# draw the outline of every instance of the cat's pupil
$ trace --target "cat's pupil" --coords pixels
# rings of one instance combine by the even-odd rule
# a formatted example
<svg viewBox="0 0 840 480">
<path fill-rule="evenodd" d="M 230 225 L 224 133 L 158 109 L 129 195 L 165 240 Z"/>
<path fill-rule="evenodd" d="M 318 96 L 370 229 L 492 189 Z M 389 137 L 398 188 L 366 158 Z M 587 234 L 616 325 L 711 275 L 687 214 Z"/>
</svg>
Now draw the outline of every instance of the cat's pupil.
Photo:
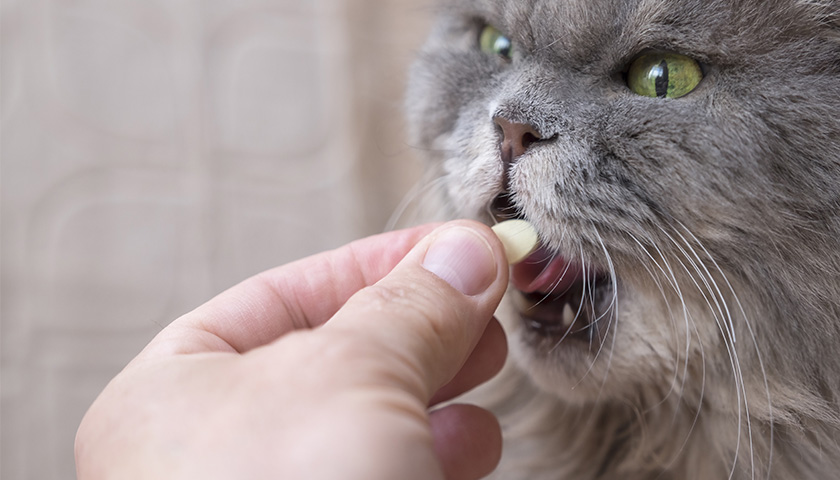
<svg viewBox="0 0 840 480">
<path fill-rule="evenodd" d="M 655 85 L 655 90 L 657 97 L 661 98 L 665 98 L 667 95 L 669 83 L 669 72 L 668 65 L 666 60 L 662 60 L 658 66 L 658 72 L 656 72 Z"/>
<path fill-rule="evenodd" d="M 695 89 L 703 78 L 703 72 L 698 62 L 690 57 L 680 54 L 665 52 L 654 52 L 638 56 L 631 64 L 626 77 L 627 84 L 631 91 L 640 95 L 655 98 L 679 98 L 686 95 Z"/>
<path fill-rule="evenodd" d="M 503 57 L 509 57 L 511 53 L 511 43 L 509 39 L 501 35 L 496 41 L 494 46 L 494 50 Z"/>
</svg>

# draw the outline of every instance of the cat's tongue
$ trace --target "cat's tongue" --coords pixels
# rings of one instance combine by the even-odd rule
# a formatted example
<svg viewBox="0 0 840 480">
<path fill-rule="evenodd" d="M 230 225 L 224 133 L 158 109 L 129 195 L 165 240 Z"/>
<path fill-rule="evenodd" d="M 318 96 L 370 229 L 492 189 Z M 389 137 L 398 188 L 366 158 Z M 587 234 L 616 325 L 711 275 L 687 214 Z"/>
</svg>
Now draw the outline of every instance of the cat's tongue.
<svg viewBox="0 0 840 480">
<path fill-rule="evenodd" d="M 519 290 L 525 293 L 541 292 L 539 293 L 564 292 L 583 277 L 583 268 L 579 265 L 549 251 L 541 247 L 525 260 L 513 267 L 511 276 L 513 285 Z"/>
</svg>

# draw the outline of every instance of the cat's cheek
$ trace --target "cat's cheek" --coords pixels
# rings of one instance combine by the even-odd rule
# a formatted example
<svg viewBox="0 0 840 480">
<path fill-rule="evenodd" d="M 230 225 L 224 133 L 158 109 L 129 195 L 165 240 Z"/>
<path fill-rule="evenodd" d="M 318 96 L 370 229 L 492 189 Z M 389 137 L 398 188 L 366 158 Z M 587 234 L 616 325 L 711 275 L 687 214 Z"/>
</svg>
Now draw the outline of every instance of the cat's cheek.
<svg viewBox="0 0 840 480">
<path fill-rule="evenodd" d="M 582 405 L 597 401 L 626 401 L 644 396 L 663 397 L 680 388 L 685 362 L 685 352 L 700 344 L 692 339 L 691 325 L 679 319 L 675 321 L 675 314 L 669 311 L 667 302 L 662 298 L 642 296 L 633 297 L 625 294 L 619 302 L 617 314 L 604 337 L 591 345 L 568 339 L 562 340 L 543 338 L 529 330 L 510 301 L 504 302 L 497 313 L 508 334 L 511 360 L 527 373 L 539 388 L 571 404 Z"/>
<path fill-rule="evenodd" d="M 454 211 L 454 216 L 460 218 L 469 218 L 489 223 L 489 219 L 487 213 L 487 206 L 492 200 L 494 195 L 488 194 L 497 188 L 496 183 L 489 179 L 483 181 L 476 179 L 472 179 L 469 183 L 456 185 L 450 184 L 449 194 L 452 201 L 452 207 Z M 482 192 L 471 195 L 464 194 L 469 191 Z"/>
<path fill-rule="evenodd" d="M 503 188 L 503 166 L 498 153 L 498 141 L 493 130 L 489 128 L 471 130 L 459 129 L 452 135 L 448 136 L 440 145 L 442 151 L 455 154 L 443 159 L 443 173 L 448 196 L 455 216 L 480 219 L 490 221 L 486 217 L 489 206 Z"/>
</svg>

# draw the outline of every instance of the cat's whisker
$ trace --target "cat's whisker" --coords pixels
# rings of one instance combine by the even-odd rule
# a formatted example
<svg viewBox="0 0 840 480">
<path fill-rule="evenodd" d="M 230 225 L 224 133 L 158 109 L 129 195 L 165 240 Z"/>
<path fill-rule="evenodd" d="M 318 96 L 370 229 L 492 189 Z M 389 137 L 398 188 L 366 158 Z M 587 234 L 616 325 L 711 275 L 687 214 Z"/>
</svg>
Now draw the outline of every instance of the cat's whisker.
<svg viewBox="0 0 840 480">
<path fill-rule="evenodd" d="M 696 270 L 698 264 L 703 267 L 703 272 L 698 272 L 701 278 L 707 278 L 716 291 L 712 292 L 705 280 L 710 296 L 715 299 L 719 298 L 724 310 L 720 312 L 721 316 L 727 320 L 731 333 L 731 341 L 735 364 L 738 372 L 732 372 L 740 386 L 741 396 L 743 396 L 743 405 L 744 413 L 743 417 L 746 421 L 747 436 L 749 451 L 749 456 L 751 471 L 751 477 L 754 478 L 756 470 L 755 465 L 755 450 L 748 393 L 737 351 L 735 338 L 734 323 L 726 303 L 715 280 L 692 246 L 680 235 L 682 241 L 690 251 L 697 263 L 692 262 Z M 718 304 L 719 312 L 721 307 Z M 732 474 L 734 475 L 734 466 Z"/>
<path fill-rule="evenodd" d="M 744 408 L 740 393 L 745 390 L 742 376 L 740 374 L 739 362 L 733 345 L 726 335 L 727 330 L 723 326 L 724 321 L 719 317 L 717 312 L 707 294 L 691 271 L 682 260 L 677 260 L 683 268 L 705 301 L 709 311 L 722 334 L 724 339 L 724 346 L 728 355 L 730 368 L 732 372 L 734 384 L 736 392 L 735 398 L 738 403 L 737 407 L 737 439 L 734 448 L 732 464 L 728 478 L 730 479 L 734 476 L 740 455 L 743 412 Z M 693 264 L 693 260 L 687 257 L 688 263 Z M 701 275 L 701 272 L 695 268 L 696 275 Z"/>
<path fill-rule="evenodd" d="M 439 192 L 445 185 L 447 181 L 446 176 L 439 176 L 435 178 L 423 178 L 417 181 L 403 198 L 389 218 L 385 227 L 385 231 L 391 231 L 397 228 L 406 213 L 413 204 L 418 203 L 423 203 L 424 198 L 434 195 L 436 199 L 443 197 Z M 411 224 L 411 219 L 406 221 Z"/>
<path fill-rule="evenodd" d="M 680 399 L 677 400 L 672 421 L 676 424 L 678 417 L 678 412 L 687 379 L 690 354 L 691 331 L 693 330 L 698 339 L 698 344 L 700 353 L 701 371 L 699 404 L 681 444 L 666 464 L 669 468 L 677 462 L 681 454 L 687 447 L 692 433 L 696 427 L 700 417 L 702 401 L 705 394 L 706 371 L 705 366 L 705 353 L 696 324 L 690 317 L 684 296 L 679 286 L 678 280 L 665 255 L 655 242 L 649 241 L 650 244 L 661 260 L 661 265 L 634 235 L 629 234 L 649 262 L 653 264 L 659 272 L 671 286 L 680 301 L 686 329 L 685 338 L 686 343 L 685 356 L 683 363 L 682 385 L 680 387 Z M 643 266 L 659 289 L 668 312 L 673 311 L 663 286 L 659 279 L 660 275 L 655 274 L 642 256 L 638 263 Z M 674 388 L 674 381 L 669 391 L 658 404 L 663 405 Z M 653 405 L 645 411 L 650 412 L 655 410 L 658 405 Z M 678 370 L 676 368 L 674 373 L 676 379 Z"/>
<path fill-rule="evenodd" d="M 688 370 L 690 355 L 691 338 L 690 336 L 688 308 L 683 294 L 672 268 L 668 262 L 666 257 L 660 248 L 651 240 L 650 244 L 662 261 L 661 265 L 632 233 L 628 234 L 648 259 L 654 264 L 676 294 L 682 307 L 683 318 L 686 326 L 685 333 L 685 345 L 681 391 L 684 390 L 684 385 L 688 376 Z M 673 311 L 669 300 L 660 281 L 658 280 L 659 276 L 654 274 L 648 266 L 646 261 L 640 259 L 639 264 L 643 266 L 655 283 L 666 306 L 666 310 L 671 316 Z M 679 361 L 678 356 L 678 349 L 675 349 L 675 364 Z M 676 380 L 678 370 L 675 367 L 674 374 Z M 672 322 L 673 329 L 676 329 L 676 325 Z"/>
<path fill-rule="evenodd" d="M 705 267 L 701 268 L 702 260 L 684 238 L 680 234 L 681 243 L 663 229 L 662 231 L 677 248 L 692 268 L 690 269 L 681 261 L 686 272 L 693 282 L 702 296 L 720 329 L 729 358 L 737 393 L 738 409 L 737 436 L 729 478 L 734 477 L 739 462 L 743 422 L 746 420 L 747 437 L 749 445 L 749 457 L 752 471 L 755 475 L 754 459 L 755 455 L 752 434 L 752 429 L 748 401 L 748 394 L 734 339 L 734 327 L 731 317 L 727 318 L 728 310 L 714 279 Z M 700 279 L 699 283 L 694 274 Z"/>
<path fill-rule="evenodd" d="M 590 350 L 592 350 L 594 332 L 600 330 L 596 323 L 608 314 L 609 318 L 603 339 L 601 339 L 599 333 L 599 346 L 592 359 L 589 364 L 588 368 L 578 381 L 576 386 L 580 384 L 590 374 L 602 352 L 607 338 L 609 336 L 611 328 L 616 328 L 612 320 L 617 319 L 617 315 L 615 314 L 617 301 L 617 290 L 615 269 L 612 260 L 601 239 L 600 234 L 593 224 L 593 228 L 596 237 L 601 243 L 608 267 L 608 271 L 613 287 L 613 295 L 611 302 L 602 315 L 595 319 L 594 292 L 589 294 L 592 311 L 591 316 L 594 320 L 588 325 L 590 337 Z M 583 303 L 587 297 L 586 292 L 587 285 L 591 285 L 591 280 L 587 282 L 587 275 L 594 275 L 594 273 L 590 273 L 585 263 L 585 256 L 581 247 L 581 259 L 584 282 L 584 293 L 581 298 L 581 304 L 578 309 L 578 315 L 584 307 Z M 616 335 L 614 331 L 612 337 L 613 341 L 605 371 L 608 372 L 610 368 L 612 360 L 612 355 L 614 351 Z M 605 373 L 604 380 L 601 385 L 602 390 L 607 377 Z"/>
<path fill-rule="evenodd" d="M 593 224 L 593 230 L 604 255 L 607 266 L 607 274 L 612 285 L 611 290 L 612 294 L 609 302 L 604 310 L 592 323 L 596 324 L 606 316 L 614 317 L 617 310 L 618 296 L 617 276 L 614 263 L 600 233 Z M 596 308 L 595 303 L 595 297 L 594 295 L 590 298 L 593 317 L 595 317 Z"/>
<path fill-rule="evenodd" d="M 746 327 L 756 353 L 756 357 L 761 371 L 765 391 L 767 398 L 767 403 L 769 423 L 769 449 L 767 461 L 767 468 L 768 476 L 771 469 L 774 443 L 774 417 L 772 400 L 763 357 L 760 349 L 749 317 L 746 313 L 740 300 L 731 283 L 723 271 L 713 257 L 698 238 L 681 222 L 676 223 L 685 231 L 704 253 L 725 283 L 727 288 L 739 310 L 745 326 Z M 755 468 L 753 464 L 753 472 Z"/>
<path fill-rule="evenodd" d="M 715 315 L 715 318 L 720 320 L 723 335 L 734 345 L 736 341 L 734 326 L 728 307 L 717 285 L 715 280 L 704 265 L 702 260 L 684 238 L 680 235 L 681 243 L 663 229 L 663 233 L 671 240 L 688 262 L 703 284 L 703 289 L 697 284 L 698 289 L 703 293 L 709 307 Z M 713 301 L 714 306 L 710 305 Z M 707 296 L 705 292 L 709 292 Z"/>
<path fill-rule="evenodd" d="M 608 268 L 608 273 L 612 287 L 612 297 L 608 306 L 601 315 L 592 322 L 592 329 L 600 333 L 601 328 L 596 328 L 598 323 L 603 317 L 608 316 L 607 325 L 604 329 L 604 335 L 601 339 L 599 334 L 600 346 L 595 358 L 599 355 L 611 333 L 612 339 L 605 369 L 604 377 L 599 388 L 598 398 L 599 400 L 605 387 L 610 372 L 615 349 L 615 340 L 617 336 L 618 306 L 618 292 L 617 277 L 612 259 L 600 233 L 594 225 L 592 227 L 596 237 L 602 249 Z M 595 310 L 595 300 L 593 295 L 592 302 L 593 318 Z"/>
<path fill-rule="evenodd" d="M 675 453 L 669 465 L 673 465 L 678 459 L 680 454 L 686 449 L 692 433 L 695 429 L 701 413 L 703 400 L 705 396 L 706 377 L 705 350 L 696 323 L 690 315 L 685 299 L 674 271 L 661 249 L 653 241 L 651 244 L 658 254 L 668 272 L 658 263 L 634 236 L 633 238 L 636 242 L 659 269 L 671 285 L 680 301 L 683 313 L 683 317 L 686 328 L 686 341 L 685 358 L 683 364 L 683 370 L 682 383 L 680 389 L 680 401 L 685 389 L 685 382 L 687 381 L 690 356 L 691 334 L 692 329 L 697 339 L 697 343 L 699 350 L 701 373 L 699 397 L 697 401 L 697 406 L 691 423 L 680 447 Z M 669 312 L 672 310 L 663 290 L 663 295 Z M 676 422 L 678 412 L 675 408 L 673 421 Z M 649 269 L 645 267 L 651 275 L 655 277 Z M 676 260 L 682 264 L 681 260 Z"/>
<path fill-rule="evenodd" d="M 556 290 L 562 282 L 565 276 L 568 272 L 570 268 L 570 264 L 567 264 L 563 272 L 559 275 L 557 279 L 553 280 L 547 292 L 543 292 L 543 295 L 531 308 L 535 307 L 550 299 L 554 294 Z M 546 265 L 538 276 L 544 272 L 556 258 L 557 254 L 553 253 L 546 261 Z"/>
<path fill-rule="evenodd" d="M 690 352 L 690 335 L 688 327 L 688 310 L 683 296 L 672 270 L 660 248 L 654 242 L 650 242 L 651 247 L 655 250 L 670 273 L 667 272 L 634 235 L 627 233 L 643 253 L 644 257 L 638 255 L 638 264 L 644 268 L 657 287 L 672 321 L 671 323 L 675 338 L 677 337 L 676 324 L 673 320 L 673 309 L 658 275 L 647 264 L 653 263 L 675 292 L 682 306 L 683 316 L 686 327 L 686 345 L 681 388 L 680 392 L 684 391 L 684 386 L 687 376 L 688 364 Z M 655 408 L 665 403 L 674 389 L 679 377 L 679 370 L 676 366 L 679 362 L 679 349 L 674 349 L 674 362 L 675 366 L 670 389 L 658 404 L 651 406 L 648 410 Z"/>
<path fill-rule="evenodd" d="M 563 341 L 571 334 L 580 314 L 580 306 L 579 306 L 571 323 L 561 337 L 556 341 L 554 347 L 549 351 L 553 351 L 560 346 Z M 568 272 L 572 264 L 567 263 L 563 272 L 556 281 L 552 282 L 548 292 L 540 301 L 544 301 L 548 299 L 560 285 L 563 279 Z M 584 290 L 586 283 L 584 278 Z M 581 303 L 584 301 L 582 296 Z M 555 258 L 552 255 L 552 260 Z"/>
<path fill-rule="evenodd" d="M 703 272 L 700 276 L 710 282 L 705 282 L 708 289 L 710 283 L 714 290 L 711 296 L 715 299 L 716 305 L 722 317 L 726 319 L 729 328 L 732 344 L 737 343 L 734 323 L 726 301 L 725 301 L 716 281 L 707 267 L 695 250 L 682 234 L 676 231 L 683 243 L 696 261 L 695 267 L 702 267 Z M 705 249 L 703 249 L 710 261 L 714 261 Z M 717 299 L 720 299 L 719 303 Z"/>
<path fill-rule="evenodd" d="M 581 303 L 578 308 L 578 315 L 583 306 L 587 282 L 586 278 L 587 274 L 586 258 L 582 246 L 580 246 L 580 255 L 579 253 L 583 278 L 584 294 L 581 298 Z M 587 369 L 572 388 L 577 388 L 589 375 L 596 364 L 599 351 L 590 361 Z M 592 347 L 591 330 L 590 332 L 590 351 Z M 574 325 L 574 321 L 571 328 L 567 331 L 572 331 Z M 577 321 L 577 313 L 575 319 Z"/>
<path fill-rule="evenodd" d="M 705 396 L 706 378 L 706 358 L 705 351 L 702 340 L 695 321 L 692 318 L 691 325 L 695 334 L 698 338 L 697 343 L 699 350 L 701 372 L 700 389 L 699 396 L 696 407 L 697 410 L 694 416 L 685 440 L 680 450 L 681 452 L 686 446 L 690 435 L 694 430 L 700 417 Z"/>
</svg>

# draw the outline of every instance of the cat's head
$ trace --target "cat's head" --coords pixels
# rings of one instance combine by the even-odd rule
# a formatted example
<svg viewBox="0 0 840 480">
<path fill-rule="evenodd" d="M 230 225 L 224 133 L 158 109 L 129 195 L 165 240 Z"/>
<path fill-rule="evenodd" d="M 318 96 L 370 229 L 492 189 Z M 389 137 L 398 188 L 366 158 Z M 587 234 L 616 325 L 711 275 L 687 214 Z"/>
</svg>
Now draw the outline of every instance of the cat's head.
<svg viewBox="0 0 840 480">
<path fill-rule="evenodd" d="M 715 402 L 708 394 L 715 382 L 732 387 L 727 403 L 746 396 L 762 398 L 793 376 L 826 377 L 818 355 L 836 355 L 840 289 L 840 2 L 832 0 L 461 0 L 449 2 L 413 69 L 407 102 L 414 146 L 432 160 L 451 215 L 493 221 L 513 217 L 528 218 L 539 230 L 544 248 L 513 271 L 515 313 L 507 323 L 513 356 L 540 386 L 572 401 L 682 398 Z"/>
</svg>

